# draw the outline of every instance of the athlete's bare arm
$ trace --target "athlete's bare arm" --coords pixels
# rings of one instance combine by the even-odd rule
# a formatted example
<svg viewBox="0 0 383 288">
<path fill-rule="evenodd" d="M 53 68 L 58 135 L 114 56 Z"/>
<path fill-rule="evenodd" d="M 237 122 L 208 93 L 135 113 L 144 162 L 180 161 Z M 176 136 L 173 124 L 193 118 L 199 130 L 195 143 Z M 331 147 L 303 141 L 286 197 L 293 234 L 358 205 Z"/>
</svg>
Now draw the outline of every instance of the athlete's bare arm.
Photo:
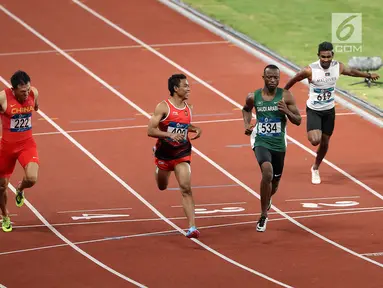
<svg viewBox="0 0 383 288">
<path fill-rule="evenodd" d="M 380 77 L 378 74 L 374 73 L 363 72 L 356 69 L 345 66 L 344 64 L 340 62 L 339 64 L 340 66 L 340 74 L 353 77 L 360 77 L 369 78 L 373 80 L 376 80 L 380 78 Z"/>
<path fill-rule="evenodd" d="M 165 102 L 160 102 L 156 107 L 154 113 L 150 119 L 149 121 L 147 133 L 149 137 L 158 138 L 171 138 L 176 141 L 178 142 L 183 140 L 184 139 L 184 135 L 179 133 L 175 133 L 165 132 L 158 129 L 159 124 L 162 119 L 165 118 L 168 113 L 168 107 Z"/>
<path fill-rule="evenodd" d="M 288 81 L 284 88 L 286 90 L 288 90 L 296 84 L 296 83 L 301 81 L 307 78 L 310 80 L 312 75 L 312 72 L 310 67 L 308 66 L 306 67 L 305 67 L 300 71 L 293 77 Z"/>
<path fill-rule="evenodd" d="M 6 95 L 5 90 L 1 90 L 3 91 L 0 91 L 0 113 L 4 113 L 7 107 L 6 106 Z"/>
<path fill-rule="evenodd" d="M 291 92 L 287 90 L 284 90 L 283 94 L 283 98 L 282 100 L 278 102 L 278 110 L 285 114 L 292 123 L 298 126 L 301 124 L 301 116 L 299 110 L 296 105 L 296 102 Z"/>
<path fill-rule="evenodd" d="M 193 137 L 189 139 L 191 140 L 194 140 L 199 138 L 200 137 L 202 132 L 201 128 L 196 126 L 192 124 L 190 124 L 188 128 L 189 132 L 192 132 L 197 134 Z M 188 104 L 188 105 L 191 110 L 193 114 L 194 112 L 194 106 L 192 104 Z"/>
<path fill-rule="evenodd" d="M 34 106 L 35 111 L 38 111 L 39 107 L 38 96 L 38 91 L 35 87 L 31 87 L 32 92 L 33 91 L 35 99 L 35 108 Z"/>
<path fill-rule="evenodd" d="M 245 104 L 242 109 L 243 118 L 244 122 L 245 134 L 247 135 L 251 135 L 254 125 L 251 124 L 252 116 L 252 110 L 254 107 L 254 93 L 252 92 L 253 93 L 249 93 L 246 98 Z"/>
</svg>

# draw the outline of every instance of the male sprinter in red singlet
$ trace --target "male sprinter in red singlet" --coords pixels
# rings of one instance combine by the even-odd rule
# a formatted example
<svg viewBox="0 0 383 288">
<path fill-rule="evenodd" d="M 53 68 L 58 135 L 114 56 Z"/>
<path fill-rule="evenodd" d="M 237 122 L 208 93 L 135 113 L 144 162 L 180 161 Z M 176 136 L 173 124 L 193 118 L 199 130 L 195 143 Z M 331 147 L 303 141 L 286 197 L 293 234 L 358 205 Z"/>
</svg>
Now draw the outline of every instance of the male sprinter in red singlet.
<svg viewBox="0 0 383 288">
<path fill-rule="evenodd" d="M 190 141 L 199 138 L 201 134 L 201 129 L 191 124 L 192 114 L 192 106 L 186 103 L 189 97 L 190 89 L 186 76 L 182 74 L 174 74 L 168 80 L 168 88 L 170 92 L 170 98 L 159 103 L 155 109 L 154 115 L 151 118 L 148 125 L 148 136 L 158 138 L 155 149 L 155 157 L 156 171 L 155 176 L 159 190 L 165 190 L 168 185 L 168 181 L 171 171 L 174 171 L 182 194 L 182 202 L 185 214 L 189 223 L 189 229 L 186 235 L 189 238 L 198 238 L 200 234 L 195 225 L 195 208 L 191 187 L 191 171 L 190 167 L 192 146 Z M 188 132 L 194 132 L 197 134 L 192 138 L 188 138 Z"/>
<path fill-rule="evenodd" d="M 15 168 L 16 160 L 18 160 L 25 172 L 25 176 L 21 182 L 17 185 L 16 204 L 20 208 L 24 203 L 24 189 L 32 187 L 36 183 L 38 174 L 39 161 L 36 144 L 32 135 L 32 112 L 38 110 L 38 90 L 30 85 L 30 78 L 27 73 L 20 71 L 16 71 L 11 78 L 11 82 L 12 88 L 8 88 L 0 92 L 0 115 L 2 123 L 2 137 L 0 145 L 0 207 L 2 214 L 2 228 L 4 232 L 8 232 L 12 231 L 12 226 L 6 205 L 7 203 L 7 188 L 9 179 Z"/>
</svg>

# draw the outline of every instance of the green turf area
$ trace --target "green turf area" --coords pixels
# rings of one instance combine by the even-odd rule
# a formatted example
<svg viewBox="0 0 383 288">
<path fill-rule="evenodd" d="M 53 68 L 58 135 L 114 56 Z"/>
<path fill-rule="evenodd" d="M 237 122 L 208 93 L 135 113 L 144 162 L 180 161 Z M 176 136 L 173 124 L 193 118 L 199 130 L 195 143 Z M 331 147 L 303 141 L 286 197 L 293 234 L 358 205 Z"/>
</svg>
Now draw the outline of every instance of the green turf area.
<svg viewBox="0 0 383 288">
<path fill-rule="evenodd" d="M 332 41 L 331 21 L 331 13 L 362 13 L 362 50 L 349 53 L 337 52 L 334 58 L 346 64 L 351 56 L 379 56 L 383 58 L 383 35 L 382 31 L 383 23 L 383 6 L 380 1 L 340 0 L 335 1 L 331 0 L 293 0 L 287 1 L 283 0 L 271 1 L 239 0 L 184 0 L 185 3 L 228 26 L 247 35 L 287 59 L 302 67 L 317 60 L 317 47 L 320 42 L 327 41 Z M 383 110 L 383 85 L 375 86 L 369 88 L 363 84 L 350 86 L 351 83 L 363 81 L 363 78 L 355 78 L 342 75 L 338 82 L 338 87 L 348 91 L 364 100 L 368 101 Z M 383 78 L 383 77 L 383 67 L 376 72 Z"/>
</svg>

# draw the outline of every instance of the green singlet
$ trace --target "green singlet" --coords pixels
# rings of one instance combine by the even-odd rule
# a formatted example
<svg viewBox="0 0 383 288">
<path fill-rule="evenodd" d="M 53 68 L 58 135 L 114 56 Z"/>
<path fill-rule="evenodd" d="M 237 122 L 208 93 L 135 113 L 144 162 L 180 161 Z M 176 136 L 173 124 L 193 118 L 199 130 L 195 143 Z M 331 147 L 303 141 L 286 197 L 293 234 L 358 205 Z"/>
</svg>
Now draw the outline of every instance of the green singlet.
<svg viewBox="0 0 383 288">
<path fill-rule="evenodd" d="M 270 101 L 265 101 L 262 96 L 262 89 L 259 89 L 254 92 L 254 105 L 256 112 L 257 123 L 251 136 L 251 144 L 252 148 L 259 146 L 262 146 L 273 151 L 284 152 L 286 151 L 286 139 L 285 135 L 286 129 L 286 115 L 282 113 L 278 110 L 278 103 L 283 97 L 283 88 L 277 88 L 275 97 Z"/>
</svg>

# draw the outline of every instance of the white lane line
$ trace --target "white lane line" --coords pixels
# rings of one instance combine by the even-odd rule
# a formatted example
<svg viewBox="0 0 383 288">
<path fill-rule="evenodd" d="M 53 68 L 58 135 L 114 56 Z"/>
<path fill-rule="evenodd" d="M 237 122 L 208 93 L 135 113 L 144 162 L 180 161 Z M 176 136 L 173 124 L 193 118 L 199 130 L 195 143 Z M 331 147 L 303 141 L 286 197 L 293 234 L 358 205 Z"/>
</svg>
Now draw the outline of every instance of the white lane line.
<svg viewBox="0 0 383 288">
<path fill-rule="evenodd" d="M 80 133 L 91 132 L 108 131 L 119 130 L 130 129 L 143 128 L 147 128 L 147 125 L 134 125 L 132 126 L 120 126 L 116 127 L 100 128 L 73 130 L 67 130 L 66 132 L 70 134 L 71 133 Z M 240 121 L 244 121 L 243 120 L 242 118 L 234 118 L 230 119 L 219 119 L 215 120 L 195 121 L 192 123 L 196 124 L 204 124 L 228 122 Z M 61 133 L 56 131 L 51 131 L 53 132 L 46 132 L 36 133 L 32 134 L 35 136 L 54 135 L 62 134 Z M 349 115 L 353 115 L 355 113 L 343 113 L 342 112 L 343 116 Z M 307 115 L 302 115 L 303 118 Z"/>
<path fill-rule="evenodd" d="M 115 46 L 97 47 L 83 48 L 63 49 L 63 51 L 68 52 L 79 52 L 96 51 L 115 50 L 139 48 L 143 47 L 140 45 L 125 45 L 123 46 Z M 228 44 L 228 41 L 222 40 L 224 41 L 190 42 L 177 43 L 159 44 L 151 44 L 150 46 L 155 48 L 158 47 L 170 47 L 193 46 L 205 45 L 224 44 Z M 0 53 L 0 57 L 3 56 L 14 56 L 25 55 L 46 54 L 57 53 L 57 50 L 39 50 L 35 51 L 13 52 Z"/>
<path fill-rule="evenodd" d="M 62 214 L 60 213 L 65 213 L 82 212 L 89 212 L 106 211 L 112 211 L 129 210 L 133 208 L 106 208 L 104 209 L 100 209 L 84 210 L 79 210 L 63 211 L 59 211 L 56 213 Z"/>
<path fill-rule="evenodd" d="M 246 204 L 248 203 L 246 202 L 230 202 L 228 203 L 215 203 L 199 204 L 195 204 L 196 207 L 203 206 L 212 206 L 229 205 Z M 174 206 L 170 206 L 173 208 L 181 208 L 184 206 L 178 205 Z"/>
<path fill-rule="evenodd" d="M 360 196 L 341 196 L 337 197 L 332 197 L 316 198 L 311 198 L 295 199 L 289 199 L 285 200 L 286 202 L 293 201 L 304 201 L 319 200 L 323 200 L 340 199 L 344 199 L 348 198 L 346 199 L 360 198 Z"/>
</svg>

